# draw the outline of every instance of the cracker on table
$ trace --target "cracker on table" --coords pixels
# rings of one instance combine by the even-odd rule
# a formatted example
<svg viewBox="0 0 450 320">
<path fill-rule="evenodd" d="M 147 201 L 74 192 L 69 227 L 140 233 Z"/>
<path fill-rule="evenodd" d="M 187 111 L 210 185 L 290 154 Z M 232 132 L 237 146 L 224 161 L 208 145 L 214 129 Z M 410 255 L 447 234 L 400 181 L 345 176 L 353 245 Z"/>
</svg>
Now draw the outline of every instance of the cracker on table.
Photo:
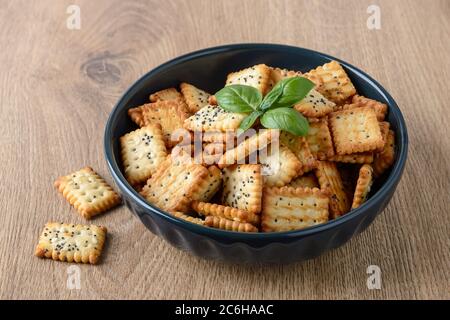
<svg viewBox="0 0 450 320">
<path fill-rule="evenodd" d="M 237 130 L 239 126 L 242 121 L 247 115 L 246 113 L 236 113 L 228 112 L 218 106 L 208 105 L 204 107 L 184 121 L 184 128 L 193 131 L 218 131 Z"/>
<path fill-rule="evenodd" d="M 304 116 L 309 117 L 317 118 L 325 116 L 330 113 L 334 111 L 335 103 L 331 101 L 324 97 L 321 93 L 314 89 L 311 89 L 307 96 L 294 106 L 295 109 L 303 114 Z"/>
<path fill-rule="evenodd" d="M 199 186 L 197 193 L 192 196 L 192 199 L 204 202 L 210 201 L 213 196 L 217 193 L 221 186 L 222 182 L 222 173 L 220 169 L 216 166 L 212 165 L 213 166 L 208 167 L 208 173 L 207 177 L 203 180 Z"/>
<path fill-rule="evenodd" d="M 390 130 L 389 129 L 383 151 L 379 153 L 375 154 L 374 161 L 372 165 L 374 170 L 374 175 L 377 177 L 383 173 L 394 163 L 395 159 L 395 135 L 394 131 Z"/>
<path fill-rule="evenodd" d="M 165 160 L 167 153 L 161 128 L 158 124 L 154 125 L 148 125 L 126 134 L 120 138 L 121 154 L 125 176 L 128 182 L 133 185 L 145 182 L 158 168 L 161 163 Z"/>
<path fill-rule="evenodd" d="M 340 155 L 351 154 L 359 152 L 372 151 L 376 150 L 382 147 L 384 143 L 379 124 L 374 110 L 368 107 L 359 108 L 334 112 L 329 115 L 329 122 L 336 151 L 336 153 Z"/>
<path fill-rule="evenodd" d="M 294 188 L 285 186 L 281 188 L 273 187 L 264 188 L 263 203 L 263 207 L 261 217 L 261 223 L 262 231 L 267 232 L 276 232 L 296 230 L 327 222 L 329 214 L 328 210 L 329 202 L 329 198 L 328 193 L 317 188 Z"/>
<path fill-rule="evenodd" d="M 310 172 L 308 173 L 303 175 L 292 180 L 287 186 L 295 188 L 306 188 L 304 187 L 313 188 L 320 188 L 317 178 L 314 173 Z"/>
<path fill-rule="evenodd" d="M 46 258 L 61 261 L 96 264 L 98 261 L 104 245 L 107 231 L 105 227 L 93 225 L 77 225 L 71 224 L 50 222 L 46 224 L 40 236 L 38 244 L 35 251 L 35 255 L 41 258 Z"/>
<path fill-rule="evenodd" d="M 273 145 L 269 145 L 266 152 L 261 152 L 257 161 L 262 165 L 263 170 L 264 186 L 276 186 L 280 187 L 289 183 L 294 177 L 298 176 L 302 166 L 300 161 L 288 147 L 277 144 L 274 148 Z"/>
<path fill-rule="evenodd" d="M 373 170 L 370 164 L 364 164 L 359 171 L 359 175 L 354 193 L 352 205 L 351 209 L 355 209 L 365 202 L 370 191 L 373 181 Z"/>
<path fill-rule="evenodd" d="M 330 200 L 330 215 L 333 219 L 343 215 L 349 211 L 351 205 L 346 192 L 339 172 L 334 162 L 323 161 L 319 161 L 317 168 L 315 172 L 322 190 L 327 190 L 331 193 Z"/>
<path fill-rule="evenodd" d="M 190 203 L 193 197 L 197 196 L 203 181 L 207 178 L 209 173 L 207 169 L 199 164 L 194 164 L 189 155 L 187 159 L 170 154 L 166 159 L 159 167 L 157 171 L 148 180 L 141 193 L 149 202 L 163 210 L 170 212 L 188 212 Z"/>
<path fill-rule="evenodd" d="M 334 151 L 333 144 L 329 128 L 327 119 L 326 118 L 319 121 L 310 123 L 308 133 L 306 137 L 306 140 L 311 151 L 311 152 L 316 159 L 323 160 L 334 155 Z"/>
<path fill-rule="evenodd" d="M 261 166 L 258 164 L 244 164 L 240 165 L 234 165 L 223 170 L 223 183 L 222 204 L 255 213 L 259 213 L 261 210 L 261 201 L 263 184 L 263 180 L 261 172 Z"/>
<path fill-rule="evenodd" d="M 178 92 L 176 88 L 167 88 L 154 93 L 149 96 L 149 98 L 150 102 L 165 101 L 171 100 L 182 99 L 182 95 Z"/>
<path fill-rule="evenodd" d="M 270 78 L 271 72 L 269 67 L 264 64 L 259 64 L 239 71 L 228 74 L 226 81 L 226 86 L 236 84 L 246 85 L 254 87 L 260 91 L 263 95 L 266 94 L 269 89 Z"/>
<path fill-rule="evenodd" d="M 211 95 L 205 91 L 198 88 L 193 85 L 183 82 L 180 86 L 181 92 L 187 105 L 190 112 L 195 113 L 208 104 L 208 100 Z"/>
<path fill-rule="evenodd" d="M 204 225 L 204 220 L 199 218 L 193 217 L 188 215 L 183 212 L 175 211 L 169 213 L 176 217 L 189 222 L 200 225 Z"/>
<path fill-rule="evenodd" d="M 207 216 L 205 219 L 205 225 L 211 227 L 219 229 L 228 230 L 226 231 L 245 232 L 258 232 L 258 229 L 256 227 L 249 223 L 244 223 L 227 219 L 222 217 L 214 216 Z"/>
<path fill-rule="evenodd" d="M 91 167 L 86 167 L 78 171 L 72 173 L 68 175 L 59 177 L 54 184 L 57 189 L 76 210 L 86 219 L 91 219 L 92 217 L 118 205 L 121 201 L 119 196 Z"/>
<path fill-rule="evenodd" d="M 304 74 L 303 76 L 307 78 L 316 84 L 316 90 L 323 94 L 328 99 L 339 105 L 356 93 L 356 90 L 347 74 L 340 64 L 336 61 L 331 61 Z"/>
<path fill-rule="evenodd" d="M 316 167 L 317 161 L 311 152 L 310 148 L 307 142 L 305 137 L 296 136 L 284 131 L 282 131 L 280 135 L 280 143 L 288 147 L 297 157 L 299 159 L 302 166 L 299 171 L 299 175 L 310 171 Z"/>
<path fill-rule="evenodd" d="M 254 225 L 258 224 L 260 220 L 259 216 L 255 214 L 248 211 L 235 208 L 218 204 L 208 203 L 196 201 L 192 201 L 192 207 L 199 215 L 204 216 L 213 216 L 222 217 L 231 220 L 246 223 L 250 223 Z"/>
</svg>

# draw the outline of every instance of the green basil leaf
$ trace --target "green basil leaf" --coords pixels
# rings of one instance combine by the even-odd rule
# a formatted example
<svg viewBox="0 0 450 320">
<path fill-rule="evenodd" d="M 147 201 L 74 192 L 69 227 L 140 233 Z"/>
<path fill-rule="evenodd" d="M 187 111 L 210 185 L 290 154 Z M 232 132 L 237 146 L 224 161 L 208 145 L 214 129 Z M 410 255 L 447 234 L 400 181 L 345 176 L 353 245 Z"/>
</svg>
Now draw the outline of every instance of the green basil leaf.
<svg viewBox="0 0 450 320">
<path fill-rule="evenodd" d="M 257 110 L 255 110 L 249 115 L 245 118 L 244 118 L 240 124 L 239 129 L 245 131 L 250 128 L 259 117 L 264 114 L 264 112 Z"/>
<path fill-rule="evenodd" d="M 267 93 L 260 105 L 258 109 L 261 110 L 269 110 L 277 101 L 282 95 L 283 94 L 283 90 L 282 86 L 276 86 L 268 93 Z"/>
<path fill-rule="evenodd" d="M 283 107 L 270 110 L 264 113 L 260 120 L 261 123 L 264 127 L 274 129 L 280 129 L 291 133 L 298 136 L 306 136 L 308 132 L 309 128 L 309 124 L 305 117 L 296 110 L 292 108 L 287 107 Z"/>
<path fill-rule="evenodd" d="M 223 88 L 215 94 L 217 100 L 220 107 L 227 111 L 240 113 L 251 112 L 257 108 L 261 102 L 262 96 L 260 92 L 255 88 L 250 86 L 242 85 L 230 85 Z"/>
<path fill-rule="evenodd" d="M 285 107 L 290 107 L 299 102 L 308 94 L 310 90 L 314 88 L 314 83 L 307 79 L 302 77 L 292 77 L 281 80 L 272 90 L 282 91 L 281 95 L 270 107 L 270 109 Z M 263 110 L 268 110 L 268 108 Z"/>
</svg>

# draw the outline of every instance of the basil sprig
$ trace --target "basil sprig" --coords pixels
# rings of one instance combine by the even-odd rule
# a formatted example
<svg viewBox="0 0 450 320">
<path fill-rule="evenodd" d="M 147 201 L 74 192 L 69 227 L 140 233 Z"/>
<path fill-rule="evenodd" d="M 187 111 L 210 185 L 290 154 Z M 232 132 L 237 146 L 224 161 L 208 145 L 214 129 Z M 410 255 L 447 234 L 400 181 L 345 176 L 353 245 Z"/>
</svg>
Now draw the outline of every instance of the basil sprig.
<svg viewBox="0 0 450 320">
<path fill-rule="evenodd" d="M 305 78 L 301 77 L 291 77 L 279 81 L 263 99 L 261 93 L 254 87 L 243 85 L 230 85 L 223 88 L 215 94 L 217 100 L 220 107 L 229 112 L 246 113 L 251 113 L 240 123 L 240 129 L 245 130 L 249 129 L 259 117 L 262 125 L 267 128 L 280 129 L 299 136 L 305 136 L 309 128 L 308 121 L 296 110 L 291 107 L 304 98 L 314 86 L 312 82 Z"/>
</svg>

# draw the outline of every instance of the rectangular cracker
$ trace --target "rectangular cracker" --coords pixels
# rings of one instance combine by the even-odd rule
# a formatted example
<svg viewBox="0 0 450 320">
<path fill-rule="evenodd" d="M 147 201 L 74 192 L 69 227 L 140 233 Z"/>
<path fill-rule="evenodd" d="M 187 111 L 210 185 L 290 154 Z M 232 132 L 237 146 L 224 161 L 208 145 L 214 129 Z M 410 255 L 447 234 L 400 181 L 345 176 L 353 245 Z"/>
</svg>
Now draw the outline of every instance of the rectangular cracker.
<svg viewBox="0 0 450 320">
<path fill-rule="evenodd" d="M 275 129 L 260 129 L 257 133 L 251 136 L 238 144 L 235 148 L 229 149 L 223 154 L 219 160 L 218 164 L 219 168 L 223 168 L 229 166 L 233 164 L 240 164 L 244 163 L 247 157 L 252 154 L 256 154 L 260 150 L 264 149 L 271 143 L 278 141 L 279 137 L 279 130 Z M 238 138 L 238 142 L 241 140 L 242 136 Z"/>
<path fill-rule="evenodd" d="M 170 212 L 173 211 L 188 212 L 190 203 L 193 197 L 197 197 L 203 181 L 207 178 L 209 173 L 207 169 L 201 165 L 193 163 L 193 162 L 171 154 L 159 167 L 157 171 L 148 180 L 141 193 L 149 202 L 163 210 Z"/>
<path fill-rule="evenodd" d="M 176 211 L 174 212 L 168 212 L 171 214 L 176 217 L 189 222 L 200 225 L 204 225 L 204 220 L 202 220 L 202 219 L 190 216 L 182 212 Z"/>
<path fill-rule="evenodd" d="M 259 213 L 261 210 L 261 200 L 263 184 L 263 180 L 261 172 L 261 166 L 258 164 L 245 164 L 241 165 L 234 165 L 223 170 L 223 183 L 222 204 L 254 213 Z"/>
<path fill-rule="evenodd" d="M 159 125 L 148 125 L 134 131 L 126 134 L 120 138 L 121 153 L 124 171 L 124 174 L 128 182 L 133 185 L 145 182 L 158 168 L 161 163 L 165 160 L 167 153 L 161 128 Z"/>
<path fill-rule="evenodd" d="M 369 107 L 373 108 L 377 116 L 378 121 L 384 121 L 386 115 L 388 110 L 388 106 L 385 104 L 378 101 L 361 96 L 356 94 L 352 98 L 352 103 L 353 105 L 357 105 L 359 107 Z"/>
<path fill-rule="evenodd" d="M 329 198 L 327 193 L 317 188 L 294 188 L 285 186 L 281 188 L 274 187 L 270 188 L 264 188 L 263 205 L 261 220 L 261 227 L 263 232 L 278 232 L 296 230 L 302 229 L 327 222 L 329 214 L 328 210 L 329 202 Z"/>
<path fill-rule="evenodd" d="M 353 163 L 353 164 L 357 163 L 361 164 L 368 163 L 372 163 L 374 158 L 373 152 L 361 152 L 363 153 L 358 153 L 343 155 L 338 155 L 336 154 L 332 156 L 328 156 L 326 160 L 330 161 L 346 163 Z"/>
<path fill-rule="evenodd" d="M 260 220 L 259 216 L 255 214 L 248 211 L 222 205 L 196 201 L 192 201 L 192 207 L 199 215 L 204 216 L 213 216 L 225 218 L 234 221 L 245 223 L 249 223 L 254 225 L 258 225 Z"/>
<path fill-rule="evenodd" d="M 306 188 L 304 187 L 313 188 L 320 188 L 317 178 L 314 173 L 310 172 L 306 174 L 296 178 L 291 181 L 287 186 L 295 188 Z"/>
<path fill-rule="evenodd" d="M 93 225 L 78 225 L 52 222 L 46 224 L 40 236 L 38 244 L 35 251 L 35 255 L 41 258 L 47 258 L 59 261 L 96 264 L 98 261 L 104 245 L 107 231 L 105 227 Z"/>
<path fill-rule="evenodd" d="M 336 61 L 332 61 L 308 72 L 302 75 L 312 81 L 316 84 L 316 89 L 328 99 L 339 105 L 356 93 L 356 90 L 350 79 L 340 64 Z"/>
<path fill-rule="evenodd" d="M 226 81 L 226 85 L 238 84 L 252 86 L 259 90 L 263 95 L 266 94 L 269 89 L 270 78 L 271 72 L 270 68 L 264 64 L 260 64 L 232 73 L 228 74 Z"/>
<path fill-rule="evenodd" d="M 198 88 L 193 85 L 183 82 L 180 86 L 181 92 L 190 112 L 195 113 L 208 104 L 208 100 L 211 95 L 205 91 Z"/>
<path fill-rule="evenodd" d="M 308 95 L 293 107 L 298 111 L 301 112 L 304 116 L 309 117 L 317 118 L 325 116 L 330 113 L 334 111 L 335 103 L 331 101 L 324 97 L 321 93 L 314 89 L 313 89 L 307 94 Z"/>
<path fill-rule="evenodd" d="M 213 196 L 217 193 L 221 186 L 222 182 L 222 172 L 218 167 L 214 166 L 210 166 L 208 169 L 208 173 L 207 177 L 203 180 L 199 186 L 199 190 L 196 194 L 192 196 L 192 199 L 204 202 L 207 202 L 211 200 Z"/>
<path fill-rule="evenodd" d="M 65 176 L 61 176 L 55 181 L 54 185 L 57 189 L 64 197 L 85 219 L 89 219 L 105 211 L 118 205 L 121 201 L 119 196 L 91 167 L 86 167 L 82 169 Z"/>
<path fill-rule="evenodd" d="M 330 202 L 330 216 L 334 219 L 350 211 L 350 202 L 346 192 L 339 172 L 334 162 L 323 161 L 319 161 L 317 168 L 315 172 L 319 182 L 320 188 L 323 190 L 327 190 L 331 193 Z"/>
<path fill-rule="evenodd" d="M 329 128 L 327 119 L 326 118 L 319 121 L 310 123 L 308 133 L 306 137 L 306 140 L 313 155 L 316 159 L 323 160 L 334 155 L 334 151 L 333 144 Z"/>
<path fill-rule="evenodd" d="M 395 135 L 394 131 L 390 130 L 389 129 L 383 151 L 379 153 L 375 154 L 374 161 L 372 165 L 374 170 L 374 174 L 377 178 L 383 173 L 394 163 L 395 159 Z"/>
<path fill-rule="evenodd" d="M 295 136 L 287 132 L 282 131 L 280 135 L 280 143 L 288 147 L 297 157 L 302 165 L 301 169 L 299 171 L 299 175 L 303 174 L 310 171 L 316 167 L 317 161 L 311 152 L 310 148 L 307 142 L 305 137 Z"/>
<path fill-rule="evenodd" d="M 329 122 L 336 151 L 337 154 L 342 155 L 368 151 L 373 151 L 383 147 L 384 143 L 379 124 L 374 110 L 368 107 L 359 108 L 334 112 L 329 115 Z"/>
<path fill-rule="evenodd" d="M 365 202 L 370 191 L 373 181 L 373 170 L 371 165 L 365 164 L 359 169 L 359 175 L 354 193 L 352 205 L 351 209 L 355 209 Z"/>
<path fill-rule="evenodd" d="M 292 179 L 298 175 L 302 165 L 300 161 L 288 147 L 278 144 L 274 145 L 270 144 L 265 152 L 261 152 L 259 156 L 259 162 L 262 166 L 263 170 L 264 186 L 275 186 L 280 187 L 289 183 Z"/>
<path fill-rule="evenodd" d="M 244 223 L 227 219 L 222 217 L 214 216 L 207 216 L 205 219 L 205 225 L 214 228 L 221 229 L 229 231 L 242 232 L 258 232 L 258 229 L 254 226 L 253 225 L 248 223 Z"/>
<path fill-rule="evenodd" d="M 193 115 L 184 121 L 184 128 L 193 131 L 218 131 L 237 130 L 239 126 L 242 121 L 247 115 L 246 113 L 234 113 L 228 112 L 218 106 L 207 105 L 201 109 Z"/>
<path fill-rule="evenodd" d="M 383 140 L 383 146 L 375 151 L 376 152 L 382 152 L 384 148 L 384 146 L 387 140 L 390 127 L 390 123 L 389 122 L 381 121 L 383 122 L 379 122 L 380 130 Z"/>
<path fill-rule="evenodd" d="M 178 92 L 176 88 L 167 88 L 154 93 L 149 96 L 150 103 L 151 102 L 164 101 L 180 99 L 182 98 L 182 95 Z"/>
</svg>

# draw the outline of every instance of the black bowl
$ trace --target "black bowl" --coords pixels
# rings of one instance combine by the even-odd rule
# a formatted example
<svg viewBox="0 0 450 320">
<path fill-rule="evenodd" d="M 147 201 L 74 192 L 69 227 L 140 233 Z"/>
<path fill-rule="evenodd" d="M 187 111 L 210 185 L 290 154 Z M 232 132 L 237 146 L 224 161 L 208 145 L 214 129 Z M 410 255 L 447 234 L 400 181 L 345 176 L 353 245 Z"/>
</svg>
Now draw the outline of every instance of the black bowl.
<svg viewBox="0 0 450 320">
<path fill-rule="evenodd" d="M 315 257 L 330 249 L 341 246 L 353 236 L 366 229 L 380 212 L 384 209 L 391 198 L 401 177 L 407 157 L 408 142 L 407 131 L 403 117 L 395 101 L 383 87 L 364 72 L 345 62 L 328 55 L 306 49 L 290 46 L 267 44 L 238 44 L 210 48 L 187 54 L 167 62 L 147 73 L 127 90 L 116 105 L 110 115 L 106 125 L 104 140 L 105 155 L 109 169 L 125 203 L 147 228 L 173 245 L 202 257 L 219 259 L 235 263 L 287 263 L 305 260 Z M 394 165 L 373 187 L 368 201 L 358 208 L 339 218 L 320 225 L 297 231 L 269 233 L 239 233 L 209 228 L 190 223 L 172 216 L 145 201 L 128 183 L 123 175 L 119 147 L 119 137 L 137 128 L 126 114 L 129 108 L 146 103 L 150 93 L 167 87 L 178 86 L 180 82 L 188 82 L 213 93 L 223 86 L 227 73 L 260 63 L 294 70 L 307 71 L 332 60 L 337 60 L 342 64 L 356 88 L 359 94 L 386 103 L 389 107 L 388 120 L 396 134 L 396 157 Z"/>
</svg>

